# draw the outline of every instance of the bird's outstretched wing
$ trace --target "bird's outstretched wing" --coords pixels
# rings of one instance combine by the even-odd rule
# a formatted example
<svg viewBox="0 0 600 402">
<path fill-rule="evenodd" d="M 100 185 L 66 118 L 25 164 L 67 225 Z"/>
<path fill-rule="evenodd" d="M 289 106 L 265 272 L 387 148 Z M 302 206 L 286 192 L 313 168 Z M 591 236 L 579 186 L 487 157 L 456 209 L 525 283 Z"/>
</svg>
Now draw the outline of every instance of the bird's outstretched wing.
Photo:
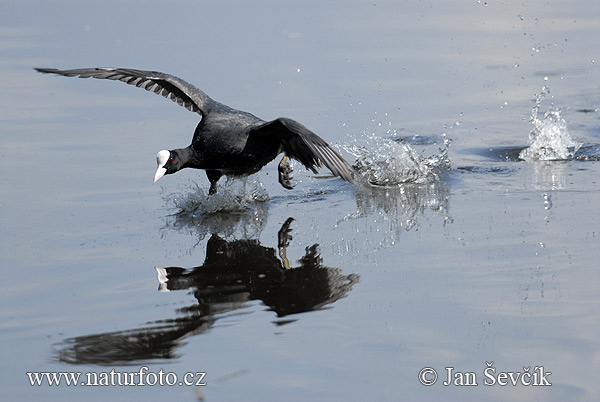
<svg viewBox="0 0 600 402">
<path fill-rule="evenodd" d="M 261 135 L 277 136 L 281 141 L 285 154 L 299 161 L 310 170 L 317 174 L 316 167 L 325 166 L 335 175 L 352 184 L 353 180 L 352 174 L 353 169 L 345 159 L 324 140 L 320 137 L 301 124 L 291 119 L 285 118 L 280 118 L 266 123 L 253 129 L 252 134 Z"/>
<path fill-rule="evenodd" d="M 177 77 L 167 74 L 159 72 L 120 68 L 84 68 L 78 69 L 62 70 L 51 68 L 35 68 L 38 72 L 55 74 L 69 77 L 73 77 L 118 80 L 139 87 L 170 99 L 189 110 L 200 114 L 204 116 L 214 105 L 218 104 L 207 95 L 196 87 Z"/>
</svg>

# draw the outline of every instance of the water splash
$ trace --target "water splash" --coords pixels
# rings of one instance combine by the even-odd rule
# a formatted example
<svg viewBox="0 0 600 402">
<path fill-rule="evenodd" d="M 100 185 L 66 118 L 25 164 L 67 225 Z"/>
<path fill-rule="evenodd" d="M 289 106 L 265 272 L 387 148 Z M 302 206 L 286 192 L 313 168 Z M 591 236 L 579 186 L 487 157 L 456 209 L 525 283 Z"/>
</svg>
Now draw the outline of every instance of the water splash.
<svg viewBox="0 0 600 402">
<path fill-rule="evenodd" d="M 195 217 L 205 214 L 221 212 L 242 212 L 250 209 L 257 204 L 268 201 L 269 197 L 264 186 L 256 174 L 241 178 L 228 178 L 223 183 L 219 183 L 218 192 L 210 196 L 196 183 L 191 181 L 184 190 L 176 193 L 163 194 L 163 198 L 167 204 L 172 204 L 175 208 L 179 209 L 179 215 L 183 214 Z"/>
<path fill-rule="evenodd" d="M 545 85 L 539 95 L 536 95 L 536 102 L 531 114 L 531 121 L 534 126 L 529 135 L 530 146 L 522 150 L 519 155 L 519 158 L 528 162 L 535 161 L 543 161 L 572 160 L 579 149 L 583 144 L 573 140 L 567 128 L 566 122 L 561 116 L 560 109 L 552 107 L 548 110 L 540 118 L 540 108 L 542 103 L 550 92 L 548 87 Z"/>
<path fill-rule="evenodd" d="M 375 134 L 364 134 L 360 141 L 366 141 L 367 145 L 359 145 L 357 139 L 353 139 L 350 144 L 344 144 L 345 150 L 357 158 L 354 164 L 355 171 L 369 184 L 375 186 L 395 186 L 407 183 L 414 183 L 419 184 L 440 182 L 440 176 L 442 172 L 450 170 L 451 166 L 448 151 L 451 140 L 442 135 L 443 147 L 439 149 L 439 153 L 426 157 L 419 153 L 410 145 L 402 139 L 381 138 Z"/>
</svg>

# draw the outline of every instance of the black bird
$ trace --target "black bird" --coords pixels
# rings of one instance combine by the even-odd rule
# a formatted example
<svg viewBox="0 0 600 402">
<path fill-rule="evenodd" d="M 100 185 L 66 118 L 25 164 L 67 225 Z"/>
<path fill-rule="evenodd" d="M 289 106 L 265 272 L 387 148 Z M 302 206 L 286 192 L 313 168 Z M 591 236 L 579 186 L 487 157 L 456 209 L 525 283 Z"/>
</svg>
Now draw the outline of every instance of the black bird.
<svg viewBox="0 0 600 402">
<path fill-rule="evenodd" d="M 164 175 L 174 173 L 184 168 L 204 169 L 210 182 L 209 196 L 217 192 L 217 181 L 223 175 L 242 176 L 255 173 L 284 151 L 284 156 L 278 166 L 279 182 L 287 189 L 293 188 L 290 182 L 292 169 L 289 164 L 288 157 L 296 159 L 313 172 L 317 173 L 316 167 L 325 166 L 335 175 L 348 182 L 353 183 L 352 168 L 345 159 L 324 140 L 301 124 L 289 118 L 280 118 L 267 122 L 247 112 L 237 110 L 216 101 L 194 86 L 177 77 L 159 72 L 120 68 L 89 68 L 65 70 L 50 68 L 35 68 L 38 72 L 55 74 L 71 77 L 107 79 L 121 81 L 161 95 L 202 116 L 201 120 L 196 128 L 191 144 L 187 148 L 160 151 L 157 155 L 157 170 L 154 177 L 154 183 Z"/>
</svg>

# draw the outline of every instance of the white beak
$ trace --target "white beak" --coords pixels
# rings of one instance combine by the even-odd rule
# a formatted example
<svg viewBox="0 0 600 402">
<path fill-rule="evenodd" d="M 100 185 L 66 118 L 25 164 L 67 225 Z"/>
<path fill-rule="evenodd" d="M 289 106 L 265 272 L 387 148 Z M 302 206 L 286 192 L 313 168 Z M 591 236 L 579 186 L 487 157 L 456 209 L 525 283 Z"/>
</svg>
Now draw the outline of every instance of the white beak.
<svg viewBox="0 0 600 402">
<path fill-rule="evenodd" d="M 158 167 L 155 174 L 153 183 L 155 183 L 161 178 L 164 176 L 167 170 L 163 167 Z"/>
<path fill-rule="evenodd" d="M 162 150 L 158 152 L 157 157 L 157 165 L 158 167 L 155 174 L 154 179 L 154 183 L 164 176 L 167 170 L 168 169 L 164 168 L 170 157 L 170 152 L 166 150 Z"/>
<path fill-rule="evenodd" d="M 166 269 L 161 267 L 155 266 L 157 273 L 159 284 L 159 291 L 162 292 L 169 292 L 168 286 L 167 281 L 168 283 L 168 278 Z"/>
</svg>

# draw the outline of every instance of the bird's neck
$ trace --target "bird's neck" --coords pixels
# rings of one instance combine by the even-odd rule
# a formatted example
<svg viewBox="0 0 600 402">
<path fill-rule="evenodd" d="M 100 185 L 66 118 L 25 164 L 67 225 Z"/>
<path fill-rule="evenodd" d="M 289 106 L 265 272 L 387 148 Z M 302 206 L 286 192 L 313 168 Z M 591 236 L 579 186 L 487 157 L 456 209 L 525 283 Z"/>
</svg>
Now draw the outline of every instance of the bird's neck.
<svg viewBox="0 0 600 402">
<path fill-rule="evenodd" d="M 179 158 L 183 162 L 181 168 L 198 168 L 198 162 L 192 149 L 190 144 L 190 146 L 183 148 L 173 150 L 172 152 L 176 152 Z"/>
</svg>

